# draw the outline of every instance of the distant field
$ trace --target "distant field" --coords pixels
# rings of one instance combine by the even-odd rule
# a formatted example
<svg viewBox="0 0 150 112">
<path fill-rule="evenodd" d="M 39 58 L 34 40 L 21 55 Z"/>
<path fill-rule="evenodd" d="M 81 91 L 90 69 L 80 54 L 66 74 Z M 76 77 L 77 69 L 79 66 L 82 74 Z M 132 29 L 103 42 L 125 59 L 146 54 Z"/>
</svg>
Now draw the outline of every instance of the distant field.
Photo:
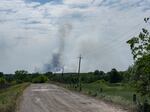
<svg viewBox="0 0 150 112">
<path fill-rule="evenodd" d="M 16 105 L 17 101 L 17 98 L 21 95 L 23 91 L 29 84 L 30 83 L 22 83 L 24 84 L 20 84 L 12 86 L 6 89 L 0 90 L 0 112 L 15 112 Z"/>
<path fill-rule="evenodd" d="M 133 102 L 133 94 L 138 94 L 135 91 L 135 89 L 126 84 L 127 85 L 123 84 L 109 84 L 102 81 L 97 81 L 93 83 L 83 84 L 82 85 L 82 92 L 91 96 L 93 96 L 109 102 L 114 102 L 112 103 L 122 105 L 128 108 L 131 108 L 135 106 Z M 139 95 L 137 95 L 137 100 L 141 100 L 140 101 L 144 98 L 139 97 Z M 72 89 L 77 90 L 73 88 L 74 87 L 69 85 L 67 87 L 70 89 Z"/>
</svg>

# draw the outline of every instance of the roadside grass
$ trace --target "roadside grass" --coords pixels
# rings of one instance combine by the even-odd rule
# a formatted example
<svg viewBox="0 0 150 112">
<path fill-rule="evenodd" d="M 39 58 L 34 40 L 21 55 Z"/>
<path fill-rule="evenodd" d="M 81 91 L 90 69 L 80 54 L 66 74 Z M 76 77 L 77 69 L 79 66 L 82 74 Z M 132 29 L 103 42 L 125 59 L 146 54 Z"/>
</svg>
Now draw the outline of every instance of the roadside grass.
<svg viewBox="0 0 150 112">
<path fill-rule="evenodd" d="M 133 106 L 133 94 L 135 94 L 135 93 L 134 89 L 126 85 L 119 85 L 119 84 L 117 85 L 107 84 L 100 81 L 98 81 L 93 83 L 87 84 L 82 84 L 82 91 L 87 94 L 97 97 L 106 101 L 111 102 L 122 105 L 127 106 Z"/>
<path fill-rule="evenodd" d="M 82 84 L 82 90 L 81 92 L 88 95 L 95 97 L 96 97 L 109 103 L 111 103 L 115 104 L 120 105 L 126 109 L 131 110 L 136 108 L 136 106 L 133 102 L 133 94 L 136 94 L 137 96 L 137 101 L 141 101 L 143 99 L 136 93 L 135 89 L 128 84 L 120 84 L 122 83 L 115 84 L 111 84 L 106 82 L 102 80 L 97 81 L 92 83 L 86 83 Z M 67 85 L 67 88 L 73 90 L 78 91 L 78 89 L 71 85 Z"/>
<path fill-rule="evenodd" d="M 15 112 L 16 106 L 17 105 L 17 101 L 18 97 L 22 94 L 23 90 L 28 86 L 29 86 L 29 83 L 21 83 L 23 84 L 18 84 L 10 87 L 6 89 L 0 90 L 0 112 Z"/>
</svg>

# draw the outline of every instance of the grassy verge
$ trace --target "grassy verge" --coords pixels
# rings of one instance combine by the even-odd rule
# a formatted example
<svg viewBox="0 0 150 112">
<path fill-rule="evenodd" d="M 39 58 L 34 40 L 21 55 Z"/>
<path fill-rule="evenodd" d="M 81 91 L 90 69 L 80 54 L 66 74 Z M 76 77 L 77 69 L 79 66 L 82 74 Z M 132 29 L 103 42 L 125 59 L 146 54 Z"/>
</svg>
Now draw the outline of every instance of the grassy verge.
<svg viewBox="0 0 150 112">
<path fill-rule="evenodd" d="M 12 86 L 6 89 L 0 91 L 0 112 L 15 112 L 17 101 L 18 97 L 22 94 L 23 90 L 30 84 L 28 83 L 22 83 L 24 84 L 20 84 Z"/>
<path fill-rule="evenodd" d="M 83 92 L 92 96 L 94 96 L 98 98 L 102 99 L 106 101 L 111 102 L 115 104 L 118 104 L 124 106 L 126 108 L 132 108 L 134 107 L 133 100 L 133 94 L 135 94 L 135 93 L 134 89 L 125 85 L 111 85 L 100 82 L 94 82 L 96 83 L 87 84 L 83 84 L 82 86 L 82 90 Z"/>
<path fill-rule="evenodd" d="M 142 98 L 135 92 L 135 89 L 127 84 L 126 85 L 124 84 L 111 84 L 101 81 L 97 81 L 93 83 L 82 84 L 82 90 L 81 92 L 88 95 L 98 98 L 109 103 L 111 103 L 115 104 L 120 105 L 126 109 L 130 110 L 134 110 L 136 107 L 136 106 L 133 102 L 133 94 L 137 94 L 137 100 L 140 100 L 141 102 Z M 72 85 L 66 85 L 66 88 L 77 91 L 79 90 Z"/>
</svg>

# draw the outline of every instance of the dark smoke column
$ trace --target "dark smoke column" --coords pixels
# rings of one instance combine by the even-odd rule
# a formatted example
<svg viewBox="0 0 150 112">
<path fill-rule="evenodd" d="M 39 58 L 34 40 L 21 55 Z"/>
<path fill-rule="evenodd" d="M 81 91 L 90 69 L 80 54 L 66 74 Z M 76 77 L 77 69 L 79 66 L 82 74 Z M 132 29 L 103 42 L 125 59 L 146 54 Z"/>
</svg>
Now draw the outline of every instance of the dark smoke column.
<svg viewBox="0 0 150 112">
<path fill-rule="evenodd" d="M 52 54 L 52 58 L 50 62 L 50 63 L 44 65 L 44 72 L 57 72 L 62 71 L 63 67 L 63 63 L 62 59 L 64 54 L 65 48 L 65 43 L 67 38 L 70 34 L 71 28 L 72 30 L 72 25 L 67 23 L 68 24 L 64 24 L 59 27 L 58 34 L 58 40 L 59 38 L 58 43 L 58 50 L 57 52 Z"/>
</svg>

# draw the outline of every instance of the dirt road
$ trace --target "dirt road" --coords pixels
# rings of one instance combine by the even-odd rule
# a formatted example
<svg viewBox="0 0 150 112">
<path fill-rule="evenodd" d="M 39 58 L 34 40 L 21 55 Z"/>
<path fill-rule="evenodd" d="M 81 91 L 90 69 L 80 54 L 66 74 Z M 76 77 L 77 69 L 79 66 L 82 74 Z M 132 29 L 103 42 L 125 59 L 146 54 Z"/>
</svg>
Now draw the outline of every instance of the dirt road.
<svg viewBox="0 0 150 112">
<path fill-rule="evenodd" d="M 117 107 L 113 107 L 112 105 L 104 103 L 104 102 L 96 100 L 87 96 L 76 93 L 74 93 L 70 91 L 57 86 L 52 84 L 33 84 L 25 90 L 21 101 L 20 106 L 18 110 L 20 112 L 127 112 Z"/>
</svg>

